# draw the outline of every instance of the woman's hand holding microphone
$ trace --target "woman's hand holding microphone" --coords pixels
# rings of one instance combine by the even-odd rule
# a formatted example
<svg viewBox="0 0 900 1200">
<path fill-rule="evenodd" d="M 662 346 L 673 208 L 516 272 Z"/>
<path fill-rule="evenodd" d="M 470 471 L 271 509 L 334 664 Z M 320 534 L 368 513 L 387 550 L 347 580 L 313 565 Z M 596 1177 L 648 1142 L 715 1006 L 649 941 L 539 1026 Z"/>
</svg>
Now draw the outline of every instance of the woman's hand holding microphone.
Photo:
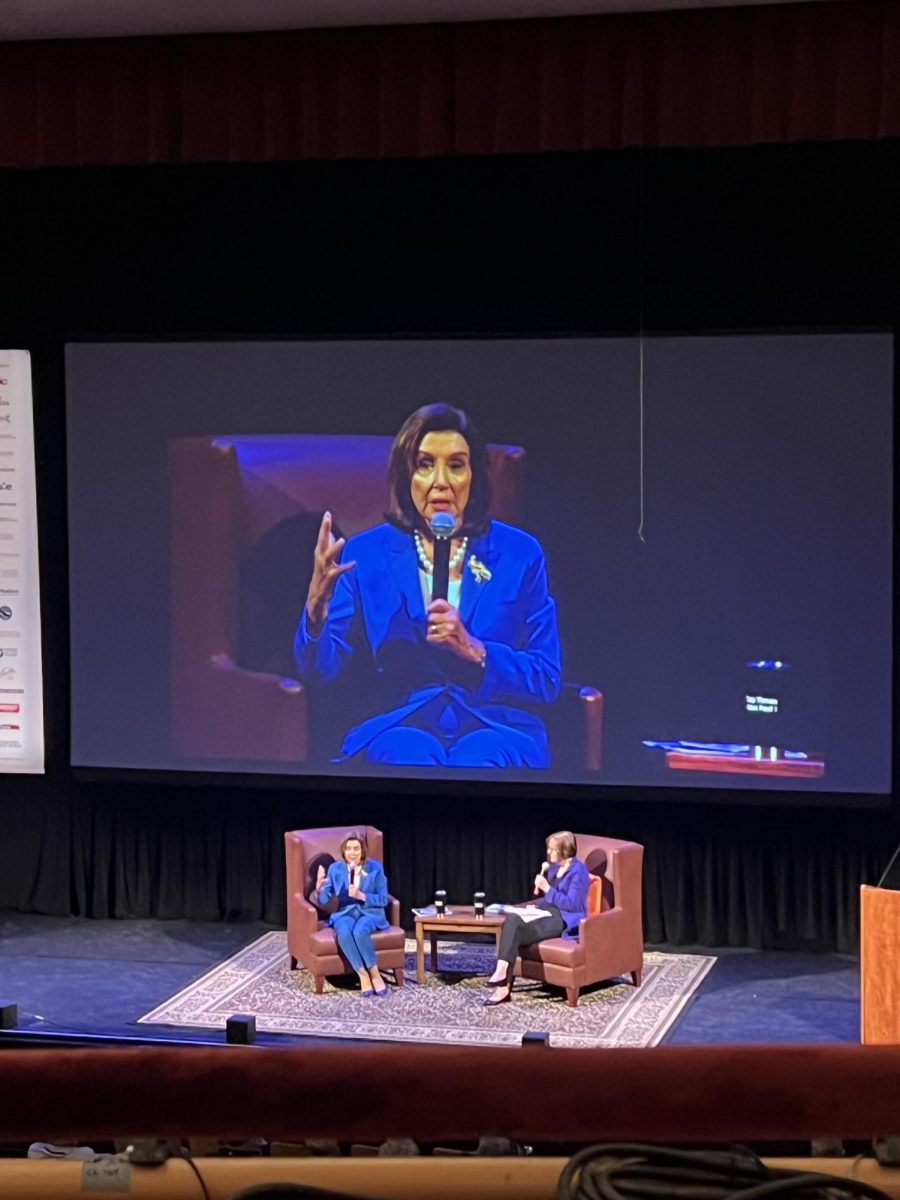
<svg viewBox="0 0 900 1200">
<path fill-rule="evenodd" d="M 550 888 L 550 884 L 545 874 L 549 868 L 549 864 L 546 860 L 542 865 L 541 871 L 535 876 L 534 883 L 534 895 L 545 894 Z"/>
<path fill-rule="evenodd" d="M 469 633 L 462 621 L 459 612 L 446 599 L 435 599 L 430 602 L 427 609 L 427 637 L 430 644 L 442 646 L 449 650 L 461 659 L 474 663 L 482 663 L 485 651 L 484 644 Z"/>
<path fill-rule="evenodd" d="M 348 888 L 348 894 L 351 898 L 365 901 L 365 893 L 362 892 L 356 880 L 359 869 L 354 867 L 350 872 L 350 884 Z M 318 895 L 327 877 L 327 873 L 324 867 L 320 864 L 317 870 L 315 889 Z"/>
</svg>

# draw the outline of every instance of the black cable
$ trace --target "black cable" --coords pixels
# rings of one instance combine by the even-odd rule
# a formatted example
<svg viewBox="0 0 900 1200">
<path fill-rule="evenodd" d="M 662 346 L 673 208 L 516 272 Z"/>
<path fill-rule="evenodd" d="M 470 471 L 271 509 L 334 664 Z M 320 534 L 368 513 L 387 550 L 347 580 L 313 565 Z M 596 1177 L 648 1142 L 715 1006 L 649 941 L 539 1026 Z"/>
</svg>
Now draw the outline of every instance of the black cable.
<svg viewBox="0 0 900 1200">
<path fill-rule="evenodd" d="M 885 1193 L 860 1180 L 817 1173 L 769 1168 L 752 1152 L 743 1147 L 720 1150 L 686 1150 L 663 1146 L 618 1143 L 596 1145 L 582 1150 L 567 1163 L 557 1184 L 557 1200 L 660 1200 L 664 1197 L 674 1200 L 824 1200 L 850 1200 L 855 1197 L 873 1200 L 890 1200 Z"/>
<path fill-rule="evenodd" d="M 836 1200 L 846 1198 L 869 1198 L 873 1200 L 890 1200 L 886 1193 L 860 1180 L 814 1172 L 792 1171 L 773 1171 L 773 1181 L 739 1194 L 742 1200 L 767 1200 L 771 1197 L 827 1197 Z"/>
<path fill-rule="evenodd" d="M 748 1186 L 769 1177 L 762 1162 L 747 1150 L 713 1151 L 693 1151 L 636 1144 L 611 1144 L 589 1147 L 576 1154 L 565 1167 L 558 1184 L 557 1197 L 561 1200 L 613 1200 L 622 1195 L 641 1195 L 632 1181 L 655 1178 L 663 1181 L 671 1195 L 673 1185 L 678 1184 L 683 1195 L 692 1195 L 684 1189 L 692 1181 L 704 1186 L 696 1194 L 728 1195 L 722 1187 Z M 651 1186 L 643 1189 L 645 1195 L 652 1195 L 663 1189 Z M 709 1185 L 717 1185 L 716 1192 L 709 1193 Z"/>
<path fill-rule="evenodd" d="M 210 1194 L 205 1180 L 201 1172 L 194 1161 L 193 1157 L 188 1147 L 182 1145 L 178 1147 L 175 1157 L 179 1158 L 185 1162 L 193 1171 L 199 1182 L 204 1200 L 211 1200 Z"/>
</svg>

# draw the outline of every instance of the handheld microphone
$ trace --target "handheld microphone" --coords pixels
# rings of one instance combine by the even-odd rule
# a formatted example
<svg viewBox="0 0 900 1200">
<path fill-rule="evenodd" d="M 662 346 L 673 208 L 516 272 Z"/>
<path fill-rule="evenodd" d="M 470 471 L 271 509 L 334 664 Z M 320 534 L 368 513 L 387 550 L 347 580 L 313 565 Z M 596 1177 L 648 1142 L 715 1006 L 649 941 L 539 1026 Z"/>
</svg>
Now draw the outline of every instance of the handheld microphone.
<svg viewBox="0 0 900 1200">
<path fill-rule="evenodd" d="M 355 885 L 355 874 L 356 868 L 352 865 L 349 870 L 350 888 L 352 889 Z"/>
<path fill-rule="evenodd" d="M 451 542 L 456 529 L 456 522 L 450 513 L 441 511 L 434 514 L 429 524 L 434 538 L 434 551 L 432 585 L 432 599 L 447 599 L 449 586 L 449 566 Z"/>
<path fill-rule="evenodd" d="M 549 862 L 545 860 L 541 866 L 540 875 L 545 875 L 549 869 Z M 538 895 L 541 894 L 539 889 L 535 888 L 534 895 Z"/>
</svg>

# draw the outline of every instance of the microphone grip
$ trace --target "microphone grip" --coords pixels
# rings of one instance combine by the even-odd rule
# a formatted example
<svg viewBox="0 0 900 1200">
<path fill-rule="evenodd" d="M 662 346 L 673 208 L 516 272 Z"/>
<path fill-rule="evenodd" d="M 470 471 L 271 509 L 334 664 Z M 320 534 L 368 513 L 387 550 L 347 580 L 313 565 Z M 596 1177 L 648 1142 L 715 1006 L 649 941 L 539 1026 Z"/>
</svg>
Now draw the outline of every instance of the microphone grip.
<svg viewBox="0 0 900 1200">
<path fill-rule="evenodd" d="M 549 868 L 549 862 L 545 860 L 541 866 L 540 874 L 545 875 Z M 537 896 L 541 894 L 540 889 L 536 888 L 534 890 L 534 895 Z"/>
<path fill-rule="evenodd" d="M 432 599 L 447 599 L 449 587 L 449 564 L 451 544 L 450 538 L 434 538 L 433 555 Z"/>
</svg>

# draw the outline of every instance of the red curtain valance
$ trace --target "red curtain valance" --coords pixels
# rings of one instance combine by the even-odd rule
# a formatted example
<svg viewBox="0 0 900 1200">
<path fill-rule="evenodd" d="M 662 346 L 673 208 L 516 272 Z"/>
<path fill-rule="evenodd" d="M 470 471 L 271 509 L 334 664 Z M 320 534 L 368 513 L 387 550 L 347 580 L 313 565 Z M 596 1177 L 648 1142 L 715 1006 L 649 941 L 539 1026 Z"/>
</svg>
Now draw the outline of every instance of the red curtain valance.
<svg viewBox="0 0 900 1200">
<path fill-rule="evenodd" d="M 630 146 L 689 147 L 811 140 L 870 139 L 900 135 L 900 0 L 843 0 L 835 2 L 631 14 L 548 20 L 58 42 L 0 43 L 0 165 L 21 167 L 226 161 L 232 162 L 582 150 Z"/>
</svg>

